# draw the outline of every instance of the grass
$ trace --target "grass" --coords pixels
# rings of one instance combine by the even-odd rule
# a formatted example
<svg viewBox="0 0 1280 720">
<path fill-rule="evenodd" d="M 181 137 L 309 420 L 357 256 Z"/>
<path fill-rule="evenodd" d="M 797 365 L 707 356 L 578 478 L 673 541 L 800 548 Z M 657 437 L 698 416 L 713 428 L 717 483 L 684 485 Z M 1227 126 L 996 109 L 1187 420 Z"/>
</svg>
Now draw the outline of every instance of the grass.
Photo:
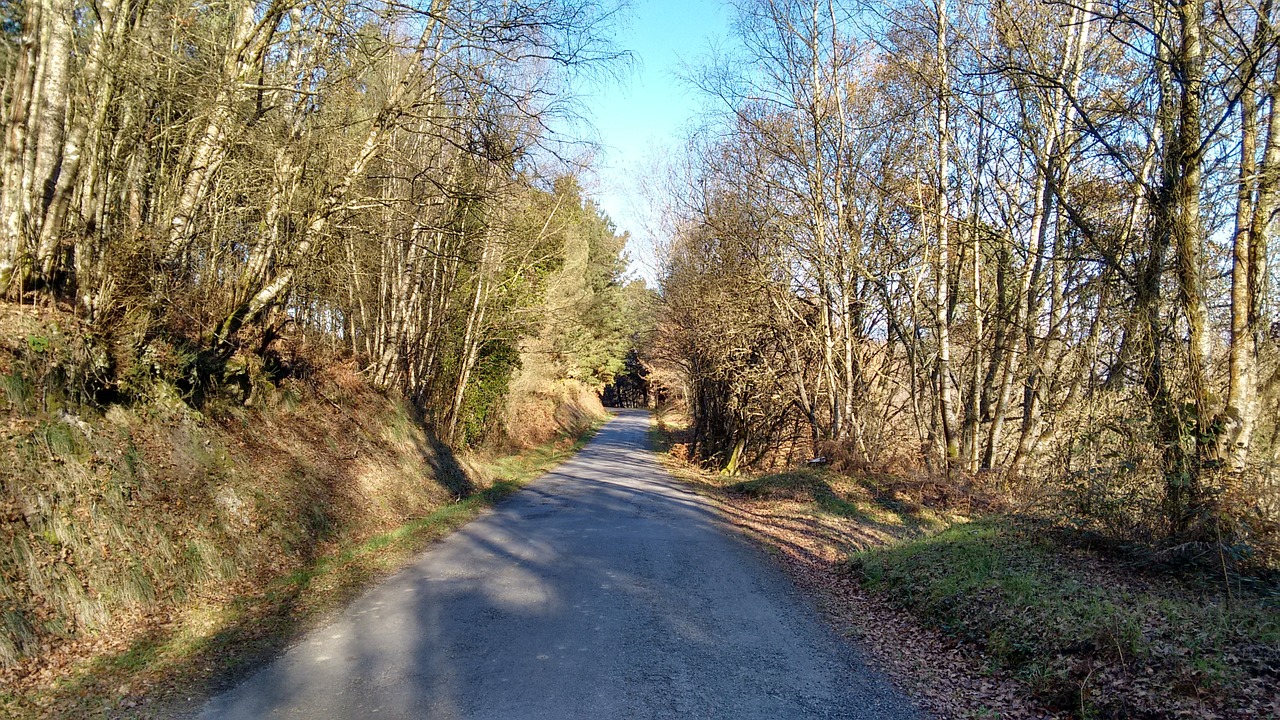
<svg viewBox="0 0 1280 720">
<path fill-rule="evenodd" d="M 565 434 L 548 443 L 518 454 L 477 461 L 479 473 L 492 479 L 485 487 L 387 532 L 350 543 L 274 580 L 246 585 L 232 597 L 203 599 L 184 609 L 182 616 L 147 629 L 126 647 L 99 653 L 75 666 L 59 670 L 57 682 L 24 690 L 0 689 L 0 715 L 16 718 L 62 716 L 153 716 L 180 712 L 183 698 L 212 692 L 279 652 L 329 614 L 345 605 L 370 583 L 404 566 L 431 543 L 444 537 L 577 452 L 604 423 L 598 422 L 576 438 Z"/>
<path fill-rule="evenodd" d="M 847 520 L 895 537 L 913 537 L 943 529 L 962 517 L 937 513 L 927 508 L 900 499 L 897 494 L 870 479 L 846 476 L 823 469 L 803 468 L 758 476 L 722 485 L 724 492 L 744 496 L 756 501 L 778 501 L 808 504 L 810 515 Z"/>
<path fill-rule="evenodd" d="M 794 471 L 767 475 L 735 483 L 725 488 L 730 492 L 736 492 L 758 499 L 783 499 L 814 502 L 823 512 L 840 517 L 858 520 L 871 521 L 874 514 L 893 524 L 902 524 L 901 518 L 897 514 L 869 502 L 853 501 L 836 493 L 822 472 L 809 470 Z"/>
<path fill-rule="evenodd" d="M 577 438 L 563 436 L 551 442 L 520 453 L 498 457 L 484 463 L 486 472 L 495 478 L 491 485 L 425 516 L 341 550 L 335 554 L 319 558 L 308 567 L 297 571 L 275 583 L 289 592 L 332 574 L 360 559 L 372 556 L 386 569 L 400 565 L 407 555 L 414 555 L 427 544 L 448 534 L 475 518 L 479 513 L 519 490 L 580 450 L 594 435 L 603 423 L 596 423 Z"/>
<path fill-rule="evenodd" d="M 821 467 L 803 467 L 741 479 L 737 477 L 700 471 L 683 457 L 686 451 L 687 419 L 674 413 L 659 411 L 648 430 L 650 445 L 663 458 L 669 470 L 707 494 L 745 497 L 753 501 L 807 504 L 809 514 L 822 518 L 846 520 L 860 523 L 895 536 L 910 536 L 940 530 L 961 517 L 948 513 L 939 513 L 904 499 L 893 489 L 871 478 L 842 475 Z"/>
<path fill-rule="evenodd" d="M 15 369 L 12 373 L 0 374 L 0 384 L 4 389 L 6 398 L 9 403 L 19 414 L 24 415 L 30 412 L 34 391 L 32 384 L 21 372 Z"/>
<path fill-rule="evenodd" d="M 934 627 L 981 648 L 998 667 L 1017 676 L 1050 705 L 1082 717 L 1161 716 L 1196 706 L 1209 696 L 1244 713 L 1268 684 L 1255 670 L 1280 658 L 1280 621 L 1274 608 L 1239 597 L 1232 603 L 1211 593 L 1193 592 L 1165 578 L 1147 578 L 1109 568 L 1088 555 L 1064 546 L 1035 524 L 994 516 L 954 526 L 932 535 L 855 553 L 848 564 L 867 588 L 880 593 Z"/>
</svg>

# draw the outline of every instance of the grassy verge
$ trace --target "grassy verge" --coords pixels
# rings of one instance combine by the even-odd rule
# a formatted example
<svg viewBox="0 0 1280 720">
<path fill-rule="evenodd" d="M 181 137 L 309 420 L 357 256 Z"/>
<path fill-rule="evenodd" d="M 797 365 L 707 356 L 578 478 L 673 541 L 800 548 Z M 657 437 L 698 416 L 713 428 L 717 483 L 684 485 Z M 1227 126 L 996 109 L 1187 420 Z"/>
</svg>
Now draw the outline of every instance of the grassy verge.
<svg viewBox="0 0 1280 720">
<path fill-rule="evenodd" d="M 716 502 L 725 517 L 776 557 L 843 633 L 862 638 L 864 647 L 925 707 L 940 717 L 1221 718 L 1280 717 L 1280 617 L 1276 592 L 1228 596 L 1214 580 L 1175 573 L 1092 551 L 1069 532 L 1003 514 L 972 517 L 925 502 L 929 490 L 889 477 L 851 477 L 820 469 L 803 469 L 743 478 L 701 472 L 682 462 L 680 425 L 673 421 L 654 426 L 654 445 L 689 483 Z"/>
<path fill-rule="evenodd" d="M 239 588 L 222 597 L 204 598 L 185 609 L 181 616 L 155 622 L 125 647 L 105 648 L 73 666 L 47 669 L 45 678 L 21 689 L 0 689 L 0 714 L 9 717 L 167 717 L 188 710 L 200 697 L 224 687 L 280 651 L 330 613 L 354 599 L 368 584 L 404 566 L 432 542 L 444 537 L 577 452 L 603 424 L 598 422 L 578 437 L 564 436 L 523 453 L 472 462 L 492 480 L 486 487 L 401 526 L 312 559 L 305 567 L 264 583 L 246 579 Z"/>
<path fill-rule="evenodd" d="M 812 505 L 815 511 L 831 517 L 855 521 L 864 528 L 875 529 L 887 539 L 912 537 L 946 527 L 955 518 L 899 498 L 881 487 L 863 480 L 818 470 L 805 469 L 765 475 L 735 482 L 724 487 L 727 491 L 758 500 L 789 500 Z"/>
<path fill-rule="evenodd" d="M 849 565 L 867 588 L 882 594 L 945 633 L 980 647 L 997 669 L 1013 673 L 1050 706 L 1083 717 L 1170 717 L 1185 714 L 1261 717 L 1280 710 L 1276 684 L 1280 658 L 1280 612 L 1257 598 L 1226 598 L 1210 587 L 1192 587 L 1177 579 L 1116 567 L 1089 553 L 1072 548 L 1041 526 L 1011 518 L 994 516 L 948 528 L 938 534 L 854 553 Z"/>
</svg>

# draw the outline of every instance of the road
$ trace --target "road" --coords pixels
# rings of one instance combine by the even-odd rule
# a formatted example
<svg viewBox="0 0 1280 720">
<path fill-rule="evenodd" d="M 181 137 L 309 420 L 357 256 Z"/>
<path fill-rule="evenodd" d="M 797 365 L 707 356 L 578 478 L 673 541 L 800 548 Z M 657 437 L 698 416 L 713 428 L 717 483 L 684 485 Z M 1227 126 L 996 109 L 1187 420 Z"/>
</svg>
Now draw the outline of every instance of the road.
<svg viewBox="0 0 1280 720">
<path fill-rule="evenodd" d="M 893 720 L 922 717 L 908 701 L 859 660 L 858 653 L 836 636 L 763 553 L 720 523 L 712 507 L 664 471 L 647 447 L 648 414 L 623 410 L 578 455 L 423 554 L 415 563 L 368 591 L 327 626 L 316 631 L 239 686 L 209 702 L 198 716 L 203 719 L 300 718 L 531 719 L 694 718 L 759 719 L 860 718 Z"/>
</svg>

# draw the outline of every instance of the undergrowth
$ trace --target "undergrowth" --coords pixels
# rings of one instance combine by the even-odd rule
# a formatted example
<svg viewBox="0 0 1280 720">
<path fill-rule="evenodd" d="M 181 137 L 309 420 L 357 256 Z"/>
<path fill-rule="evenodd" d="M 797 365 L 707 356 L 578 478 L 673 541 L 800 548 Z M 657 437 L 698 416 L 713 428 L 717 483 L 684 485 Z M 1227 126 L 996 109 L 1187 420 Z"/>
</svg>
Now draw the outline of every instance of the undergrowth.
<svg viewBox="0 0 1280 720">
<path fill-rule="evenodd" d="M 819 469 L 801 469 L 764 475 L 724 486 L 728 492 L 741 494 L 759 500 L 785 500 L 814 503 L 817 509 L 827 514 L 890 530 L 897 536 L 912 536 L 944 527 L 956 517 L 949 513 L 939 513 L 911 501 L 893 488 L 882 486 L 865 478 L 856 478 Z"/>
</svg>

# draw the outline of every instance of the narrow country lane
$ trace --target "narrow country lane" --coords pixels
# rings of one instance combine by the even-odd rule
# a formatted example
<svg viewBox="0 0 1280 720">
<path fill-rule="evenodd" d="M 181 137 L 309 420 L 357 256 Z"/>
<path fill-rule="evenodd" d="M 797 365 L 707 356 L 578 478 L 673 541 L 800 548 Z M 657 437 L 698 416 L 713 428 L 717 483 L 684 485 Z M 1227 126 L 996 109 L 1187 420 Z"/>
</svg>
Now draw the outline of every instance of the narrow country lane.
<svg viewBox="0 0 1280 720">
<path fill-rule="evenodd" d="M 416 562 L 366 593 L 330 625 L 320 629 L 233 690 L 212 700 L 198 717 L 241 720 L 260 717 L 475 719 L 750 718 L 918 718 L 920 713 L 830 631 L 762 553 L 720 525 L 711 506 L 666 474 L 647 447 L 648 414 L 623 410 L 579 455 L 423 554 Z"/>
</svg>

